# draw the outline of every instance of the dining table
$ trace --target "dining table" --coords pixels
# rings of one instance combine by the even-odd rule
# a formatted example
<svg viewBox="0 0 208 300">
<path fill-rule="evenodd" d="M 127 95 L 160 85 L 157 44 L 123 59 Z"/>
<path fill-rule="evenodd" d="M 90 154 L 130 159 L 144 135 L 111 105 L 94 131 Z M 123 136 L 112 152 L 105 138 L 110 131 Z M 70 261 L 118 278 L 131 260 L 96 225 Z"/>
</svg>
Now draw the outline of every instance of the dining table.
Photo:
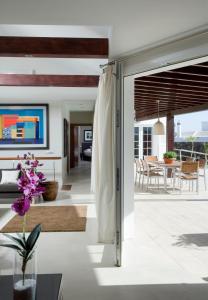
<svg viewBox="0 0 208 300">
<path fill-rule="evenodd" d="M 159 161 L 149 162 L 150 167 L 156 167 L 164 170 L 164 189 L 166 193 L 167 191 L 167 186 L 168 188 L 167 180 L 169 172 L 169 170 L 171 170 L 170 174 L 172 175 L 170 176 L 173 180 L 173 190 L 175 190 L 175 186 L 176 172 L 177 169 L 180 169 L 182 161 L 177 161 L 177 160 L 170 163 L 168 164 L 163 161 Z"/>
</svg>

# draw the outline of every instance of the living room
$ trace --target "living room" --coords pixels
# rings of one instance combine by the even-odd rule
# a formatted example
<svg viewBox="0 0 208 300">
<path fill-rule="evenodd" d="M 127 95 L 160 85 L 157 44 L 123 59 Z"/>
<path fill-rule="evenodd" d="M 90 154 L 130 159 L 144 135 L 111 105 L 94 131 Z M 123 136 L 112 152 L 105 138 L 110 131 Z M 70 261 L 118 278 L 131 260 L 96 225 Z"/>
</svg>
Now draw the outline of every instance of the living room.
<svg viewBox="0 0 208 300">
<path fill-rule="evenodd" d="M 208 47 L 207 0 L 162 1 L 140 0 L 136 1 L 64 0 L 10 1 L 0 1 L 0 163 L 2 188 L 7 188 L 0 198 L 0 299 L 31 300 L 93 299 L 105 300 L 109 299 L 158 300 L 174 299 L 205 300 L 208 294 L 207 277 L 207 198 L 192 202 L 188 197 L 175 203 L 158 200 L 161 209 L 157 208 L 153 198 L 134 200 L 133 167 L 133 127 L 135 114 L 134 109 L 134 78 L 142 73 L 154 72 L 158 69 L 169 72 L 174 64 L 188 64 L 192 60 L 197 64 L 207 63 Z M 83 147 L 76 143 L 73 151 L 71 145 L 71 124 L 82 137 L 80 126 L 85 126 Z M 92 120 L 72 119 L 78 113 L 93 115 L 93 131 Z M 15 193 L 8 197 L 8 186 L 15 186 Z M 73 152 L 75 167 L 70 169 L 70 156 Z M 174 227 L 176 233 L 174 238 L 168 230 L 169 226 Z M 142 113 L 145 107 L 138 105 L 137 109 Z M 203 100 L 208 93 L 204 85 Z M 146 107 L 152 109 L 152 98 Z M 178 95 L 172 95 L 173 91 L 166 91 L 175 99 Z M 161 229 L 160 223 L 163 219 L 161 215 L 166 217 Z M 93 161 L 82 160 L 84 156 Z M 183 222 L 188 216 L 189 224 Z"/>
</svg>

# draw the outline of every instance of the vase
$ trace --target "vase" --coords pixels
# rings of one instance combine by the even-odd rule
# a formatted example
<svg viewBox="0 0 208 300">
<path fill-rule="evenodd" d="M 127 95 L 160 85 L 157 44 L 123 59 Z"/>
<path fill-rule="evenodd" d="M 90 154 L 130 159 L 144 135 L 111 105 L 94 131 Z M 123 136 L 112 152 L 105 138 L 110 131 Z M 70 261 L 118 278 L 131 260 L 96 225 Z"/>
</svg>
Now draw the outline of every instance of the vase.
<svg viewBox="0 0 208 300">
<path fill-rule="evenodd" d="M 31 259 L 25 264 L 24 263 L 23 258 L 16 252 L 15 251 L 14 264 L 13 286 L 13 291 L 14 295 L 13 299 L 16 300 L 35 300 L 36 296 L 36 283 L 37 281 L 36 255 L 35 251 Z M 21 271 L 25 268 L 25 272 Z"/>
<path fill-rule="evenodd" d="M 45 202 L 46 201 L 52 201 L 56 200 L 58 192 L 58 182 L 56 181 L 45 181 L 47 182 L 43 182 L 42 185 L 45 189 L 45 190 L 42 195 Z"/>
</svg>

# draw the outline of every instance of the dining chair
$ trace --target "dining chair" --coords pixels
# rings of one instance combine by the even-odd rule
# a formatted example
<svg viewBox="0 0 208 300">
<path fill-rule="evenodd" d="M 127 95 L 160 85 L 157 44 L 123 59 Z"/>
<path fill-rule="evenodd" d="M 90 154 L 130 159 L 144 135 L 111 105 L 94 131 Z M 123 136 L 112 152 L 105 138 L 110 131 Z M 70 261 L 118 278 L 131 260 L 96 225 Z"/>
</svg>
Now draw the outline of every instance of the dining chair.
<svg viewBox="0 0 208 300">
<path fill-rule="evenodd" d="M 154 169 L 155 172 L 157 168 L 157 172 L 162 172 L 163 170 L 162 168 L 154 164 L 155 163 L 159 162 L 158 161 L 158 157 L 156 156 L 150 155 L 152 156 L 144 156 L 144 159 L 147 163 L 149 167 L 149 168 Z"/>
<path fill-rule="evenodd" d="M 196 159 L 193 157 L 186 157 L 186 161 L 188 162 L 192 162 Z"/>
<path fill-rule="evenodd" d="M 158 157 L 156 156 L 151 155 L 151 157 L 149 154 L 148 156 L 144 156 L 144 160 L 146 160 L 148 162 L 154 162 L 158 161 Z"/>
<path fill-rule="evenodd" d="M 197 161 L 194 162 L 190 161 L 184 161 L 186 162 L 182 162 L 179 174 L 180 186 L 180 193 L 182 190 L 182 185 L 183 181 L 189 182 L 189 192 L 191 187 L 190 183 L 192 183 L 192 189 L 193 191 L 193 186 L 194 180 L 196 183 L 196 191 L 198 194 L 199 188 L 199 162 Z"/>
<path fill-rule="evenodd" d="M 204 178 L 204 182 L 205 192 L 207 189 L 207 182 L 206 173 L 207 161 L 204 159 L 200 159 L 198 160 L 199 164 L 199 176 Z"/>
<path fill-rule="evenodd" d="M 142 169 L 140 159 L 134 159 L 136 168 L 135 181 L 135 186 L 137 182 L 137 178 L 139 175 L 139 187 L 140 185 L 141 175 Z"/>
<path fill-rule="evenodd" d="M 142 161 L 143 169 L 144 170 L 143 173 L 142 187 L 143 189 L 144 182 L 144 178 L 146 175 L 147 181 L 147 185 L 146 190 L 150 189 L 149 188 L 149 184 L 151 184 L 151 179 L 154 178 L 155 178 L 155 184 L 157 180 L 157 182 L 158 190 L 159 188 L 159 178 L 164 178 L 164 174 L 160 174 L 162 173 L 159 171 L 158 172 L 158 168 L 153 166 L 150 167 L 147 161 L 145 160 L 140 160 Z"/>
</svg>

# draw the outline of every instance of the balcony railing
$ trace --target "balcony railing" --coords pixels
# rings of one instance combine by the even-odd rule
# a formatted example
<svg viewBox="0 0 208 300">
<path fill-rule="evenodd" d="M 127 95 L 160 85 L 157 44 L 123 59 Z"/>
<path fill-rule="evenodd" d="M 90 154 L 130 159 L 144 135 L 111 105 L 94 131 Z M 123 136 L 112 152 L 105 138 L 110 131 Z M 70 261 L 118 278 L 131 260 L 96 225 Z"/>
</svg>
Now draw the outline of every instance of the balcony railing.
<svg viewBox="0 0 208 300">
<path fill-rule="evenodd" d="M 178 158 L 181 160 L 185 160 L 187 158 L 192 158 L 196 160 L 197 159 L 205 159 L 207 164 L 208 160 L 208 153 L 206 153 L 194 151 L 183 149 L 174 149 L 174 151 L 178 153 Z"/>
</svg>

